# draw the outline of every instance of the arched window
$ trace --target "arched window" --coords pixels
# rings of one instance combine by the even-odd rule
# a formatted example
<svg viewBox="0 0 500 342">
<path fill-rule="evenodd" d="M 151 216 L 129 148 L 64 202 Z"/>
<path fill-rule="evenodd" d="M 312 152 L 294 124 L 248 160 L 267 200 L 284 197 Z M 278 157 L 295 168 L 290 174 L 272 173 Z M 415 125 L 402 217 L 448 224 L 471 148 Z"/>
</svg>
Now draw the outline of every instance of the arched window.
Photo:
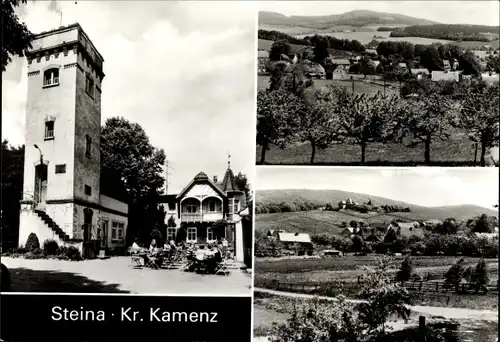
<svg viewBox="0 0 500 342">
<path fill-rule="evenodd" d="M 52 68 L 50 69 L 49 69 L 44 72 L 43 85 L 44 86 L 58 85 L 59 83 L 59 69 L 57 68 Z"/>
</svg>

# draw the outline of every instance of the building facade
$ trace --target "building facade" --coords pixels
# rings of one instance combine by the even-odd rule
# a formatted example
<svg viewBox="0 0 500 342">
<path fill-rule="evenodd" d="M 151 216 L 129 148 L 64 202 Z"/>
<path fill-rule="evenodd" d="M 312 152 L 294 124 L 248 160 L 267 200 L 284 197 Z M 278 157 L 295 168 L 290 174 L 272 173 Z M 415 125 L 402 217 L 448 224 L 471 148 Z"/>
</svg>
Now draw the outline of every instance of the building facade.
<svg viewBox="0 0 500 342">
<path fill-rule="evenodd" d="M 128 204 L 100 192 L 100 181 L 101 85 L 104 77 L 102 57 L 78 23 L 35 35 L 31 50 L 26 55 L 28 62 L 28 89 L 26 114 L 23 198 L 21 202 L 19 244 L 24 244 L 30 233 L 36 233 L 41 243 L 45 240 L 54 239 L 61 245 L 75 246 L 87 257 L 92 257 L 100 249 L 118 249 L 123 247 L 128 219 Z"/>
<path fill-rule="evenodd" d="M 219 182 L 217 177 L 210 178 L 203 172 L 198 173 L 186 187 L 178 194 L 172 194 L 163 196 L 160 201 L 166 210 L 165 223 L 165 231 L 166 239 L 191 243 L 205 244 L 216 243 L 223 238 L 227 240 L 229 247 L 237 261 L 243 262 L 246 258 L 247 251 L 251 248 L 252 239 L 251 228 L 245 228 L 246 230 L 250 229 L 250 234 L 244 230 L 243 217 L 250 215 L 246 200 L 245 192 L 238 188 L 232 171 L 229 166 L 225 173 L 223 180 Z"/>
</svg>

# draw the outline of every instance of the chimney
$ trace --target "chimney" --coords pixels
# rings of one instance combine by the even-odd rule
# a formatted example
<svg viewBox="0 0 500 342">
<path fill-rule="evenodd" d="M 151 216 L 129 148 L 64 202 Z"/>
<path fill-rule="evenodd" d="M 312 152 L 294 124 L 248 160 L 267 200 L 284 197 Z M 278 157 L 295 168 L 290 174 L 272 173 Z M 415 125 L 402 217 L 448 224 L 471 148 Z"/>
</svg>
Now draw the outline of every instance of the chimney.
<svg viewBox="0 0 500 342">
<path fill-rule="evenodd" d="M 218 177 L 217 176 L 213 176 L 213 182 L 216 183 L 218 182 Z"/>
<path fill-rule="evenodd" d="M 298 236 L 299 235 L 298 231 L 296 234 L 295 232 L 295 236 Z"/>
</svg>

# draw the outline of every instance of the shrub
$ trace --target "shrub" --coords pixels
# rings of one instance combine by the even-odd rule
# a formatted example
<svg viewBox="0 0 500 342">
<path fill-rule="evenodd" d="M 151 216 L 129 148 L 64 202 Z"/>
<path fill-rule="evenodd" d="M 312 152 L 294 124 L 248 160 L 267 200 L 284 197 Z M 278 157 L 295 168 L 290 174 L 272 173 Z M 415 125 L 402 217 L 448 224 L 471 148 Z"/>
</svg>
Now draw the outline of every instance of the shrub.
<svg viewBox="0 0 500 342">
<path fill-rule="evenodd" d="M 476 289 L 476 291 L 478 291 L 486 286 L 489 282 L 488 268 L 483 258 L 477 264 L 472 275 L 471 279 Z"/>
<path fill-rule="evenodd" d="M 31 232 L 27 239 L 27 241 L 25 247 L 27 251 L 32 251 L 40 248 L 40 243 L 38 238 L 36 234 Z"/>
<path fill-rule="evenodd" d="M 50 255 L 52 256 L 57 255 L 59 247 L 57 242 L 54 240 L 45 240 L 43 246 L 43 251 L 44 251 L 46 255 Z"/>
<path fill-rule="evenodd" d="M 65 255 L 68 260 L 74 261 L 78 261 L 82 260 L 82 257 L 80 252 L 77 248 L 73 246 L 68 246 L 65 252 Z"/>
<path fill-rule="evenodd" d="M 410 280 L 413 270 L 413 263 L 410 257 L 408 256 L 402 261 L 400 270 L 397 273 L 397 281 L 402 282 L 404 282 Z"/>
</svg>

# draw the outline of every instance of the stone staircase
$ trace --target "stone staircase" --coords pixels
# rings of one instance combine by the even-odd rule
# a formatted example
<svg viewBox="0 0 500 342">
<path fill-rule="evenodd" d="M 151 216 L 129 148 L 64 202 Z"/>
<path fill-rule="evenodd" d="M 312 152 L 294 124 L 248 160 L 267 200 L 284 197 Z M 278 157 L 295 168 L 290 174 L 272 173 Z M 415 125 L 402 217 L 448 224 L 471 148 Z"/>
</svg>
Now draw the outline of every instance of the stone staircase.
<svg viewBox="0 0 500 342">
<path fill-rule="evenodd" d="M 45 211 L 41 210 L 35 210 L 35 212 L 48 227 L 51 228 L 54 233 L 58 236 L 61 241 L 65 241 L 66 242 L 70 241 L 70 237 L 61 229 Z"/>
</svg>

